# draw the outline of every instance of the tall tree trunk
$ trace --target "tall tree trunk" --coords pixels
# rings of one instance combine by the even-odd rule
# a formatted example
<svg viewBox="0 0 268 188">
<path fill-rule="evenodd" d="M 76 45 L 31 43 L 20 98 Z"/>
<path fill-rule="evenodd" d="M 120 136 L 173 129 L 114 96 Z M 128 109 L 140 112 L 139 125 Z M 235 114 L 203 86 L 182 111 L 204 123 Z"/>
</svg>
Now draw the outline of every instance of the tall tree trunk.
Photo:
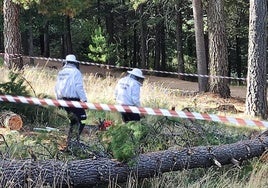
<svg viewBox="0 0 268 188">
<path fill-rule="evenodd" d="M 207 75 L 208 73 L 207 69 L 208 69 L 207 65 L 206 52 L 204 34 L 203 17 L 202 0 L 192 0 L 193 8 L 194 23 L 195 29 L 196 48 L 197 60 L 197 64 L 198 74 L 201 75 Z M 199 92 L 206 92 L 207 90 L 208 82 L 208 78 L 201 76 L 199 76 L 198 79 Z"/>
<path fill-rule="evenodd" d="M 177 3 L 176 22 L 176 31 L 177 49 L 177 55 L 178 69 L 178 73 L 185 73 L 184 61 L 183 54 L 183 39 L 182 41 L 183 33 L 182 27 L 183 23 L 182 12 L 181 8 L 182 6 L 182 1 L 180 0 L 178 0 Z M 183 75 L 179 75 L 179 79 L 183 79 Z"/>
<path fill-rule="evenodd" d="M 21 36 L 19 28 L 19 6 L 16 4 L 11 1 L 13 0 L 4 0 L 3 3 L 4 24 L 4 32 L 3 30 L 4 36 L 4 48 L 5 52 L 4 61 L 5 65 L 9 68 L 14 68 L 21 69 L 23 66 L 23 64 L 21 56 Z"/>
<path fill-rule="evenodd" d="M 65 41 L 65 36 L 63 33 L 61 36 L 61 54 L 62 58 L 65 58 L 66 54 Z"/>
<path fill-rule="evenodd" d="M 113 42 L 114 44 L 114 19 L 113 12 L 111 11 L 109 11 L 108 15 L 105 16 L 105 21 L 106 19 L 105 25 L 106 23 L 106 28 L 108 35 L 108 43 L 109 47 Z M 114 65 L 116 60 L 109 58 L 108 57 L 107 62 L 110 65 Z"/>
<path fill-rule="evenodd" d="M 4 50 L 4 37 L 3 33 L 4 32 L 0 33 L 0 51 L 3 52 Z"/>
<path fill-rule="evenodd" d="M 161 4 L 159 3 L 156 8 L 156 15 L 158 18 L 158 20 L 155 26 L 155 52 L 154 65 L 156 70 L 161 70 L 161 53 L 162 43 L 161 45 L 162 40 L 161 36 L 162 32 L 163 22 L 163 18 L 161 16 Z"/>
<path fill-rule="evenodd" d="M 71 35 L 71 25 L 70 21 L 71 23 L 71 18 L 68 16 L 67 15 L 65 20 L 66 30 L 65 36 L 66 48 L 66 53 L 68 54 L 72 54 L 73 52 L 72 44 Z"/>
<path fill-rule="evenodd" d="M 138 42 L 137 29 L 137 24 L 134 24 L 133 38 L 132 42 L 133 40 L 133 46 L 132 50 L 133 48 L 132 58 L 133 66 L 135 67 L 137 66 L 138 58 L 137 60 L 138 56 L 138 44 L 137 40 Z"/>
<path fill-rule="evenodd" d="M 98 9 L 97 22 L 100 27 L 101 25 L 101 15 L 100 17 L 101 13 L 101 0 L 97 0 L 97 11 Z"/>
<path fill-rule="evenodd" d="M 44 33 L 43 28 L 40 28 L 39 31 L 39 36 L 40 50 L 40 54 L 43 55 L 44 53 Z"/>
<path fill-rule="evenodd" d="M 112 12 L 111 12 L 105 17 L 106 19 L 106 29 L 109 37 L 108 38 L 108 43 L 110 44 L 114 42 L 114 20 L 113 16 L 114 17 Z"/>
<path fill-rule="evenodd" d="M 146 58 L 147 60 L 147 56 L 146 39 L 146 32 L 147 28 L 146 23 L 144 20 L 145 19 L 144 16 L 144 8 L 145 4 L 143 3 L 142 3 L 139 8 L 140 18 L 140 25 L 141 23 L 140 32 L 141 41 L 140 52 L 141 57 L 140 66 L 141 68 L 145 68 L 147 63 Z"/>
<path fill-rule="evenodd" d="M 227 79 L 220 78 L 217 76 L 228 76 L 228 66 L 227 45 L 227 41 L 225 28 L 224 11 L 224 7 L 223 0 L 209 0 L 208 5 L 209 3 L 208 10 L 208 20 L 209 42 L 209 46 L 210 68 L 210 75 L 212 76 L 210 80 L 210 91 L 214 93 L 220 94 L 221 97 L 226 98 L 230 98 L 230 90 Z"/>
<path fill-rule="evenodd" d="M 0 52 L 4 52 L 4 33 L 2 32 L 0 32 Z M 0 24 L 3 25 L 4 25 L 4 20 L 3 16 L 1 17 L 0 18 Z"/>
<path fill-rule="evenodd" d="M 44 34 L 43 37 L 44 35 L 43 41 L 44 39 L 44 50 L 43 55 L 44 57 L 48 57 L 50 56 L 49 41 L 49 22 L 47 19 L 44 25 L 44 29 L 43 32 L 44 30 Z"/>
<path fill-rule="evenodd" d="M 165 22 L 165 18 L 163 17 L 161 20 L 161 25 L 159 30 L 160 34 L 160 46 L 161 58 L 160 60 L 161 70 L 166 70 L 166 45 L 165 41 L 166 36 L 165 32 L 166 32 Z M 160 14 L 160 15 L 164 15 L 163 5 L 160 4 L 159 10 Z"/>
<path fill-rule="evenodd" d="M 240 78 L 242 77 L 242 65 L 241 50 L 241 38 L 238 36 L 234 37 L 236 38 L 236 59 L 235 57 L 236 61 L 236 67 L 237 77 Z M 241 82 L 240 80 L 239 83 Z"/>
<path fill-rule="evenodd" d="M 266 76 L 267 56 L 266 51 L 267 43 L 266 45 L 267 37 L 266 29 L 267 25 L 267 4 L 266 0 L 250 0 L 250 12 L 249 35 L 248 58 L 248 67 L 247 84 L 246 107 L 246 113 L 252 116 L 259 116 L 266 119 L 267 117 L 267 103 L 266 80 Z"/>
<path fill-rule="evenodd" d="M 32 15 L 31 13 L 29 21 L 28 34 L 29 35 L 28 42 L 29 49 L 28 52 L 29 56 L 32 57 L 34 56 L 34 51 L 33 36 L 33 22 Z M 30 58 L 30 64 L 33 65 L 34 63 L 34 59 L 32 58 Z"/>
<path fill-rule="evenodd" d="M 164 23 L 163 22 L 161 29 L 161 70 L 166 70 L 166 47 L 165 40 L 166 36 L 165 32 L 166 32 Z"/>
<path fill-rule="evenodd" d="M 159 17 L 158 23 L 156 25 L 156 30 L 155 28 L 156 33 L 155 42 L 155 63 L 157 70 L 165 70 L 166 64 L 166 59 L 165 40 L 165 22 L 163 10 L 163 6 L 164 6 L 162 2 L 159 2 L 157 6 L 157 17 Z"/>
<path fill-rule="evenodd" d="M 126 37 L 122 37 L 124 38 L 123 41 L 123 46 L 124 52 L 123 57 L 125 65 L 128 61 L 128 38 Z M 123 32 L 126 33 L 127 33 L 127 32 L 129 28 L 127 26 L 127 22 L 126 18 L 127 20 L 126 16 L 123 15 Z M 130 66 L 133 66 L 133 62 L 129 63 L 132 65 Z"/>
</svg>

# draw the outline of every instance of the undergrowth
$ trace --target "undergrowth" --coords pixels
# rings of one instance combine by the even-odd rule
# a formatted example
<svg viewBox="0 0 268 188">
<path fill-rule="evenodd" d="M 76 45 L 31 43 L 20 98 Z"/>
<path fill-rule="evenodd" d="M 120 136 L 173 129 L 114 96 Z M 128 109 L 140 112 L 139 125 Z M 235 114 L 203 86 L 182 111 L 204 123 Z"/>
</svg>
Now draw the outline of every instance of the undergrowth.
<svg viewBox="0 0 268 188">
<path fill-rule="evenodd" d="M 251 129 L 234 127 L 227 125 L 211 122 L 167 117 L 147 116 L 139 122 L 122 123 L 119 113 L 111 112 L 86 110 L 88 117 L 86 121 L 87 125 L 81 139 L 81 143 L 72 142 L 68 152 L 63 152 L 62 148 L 65 146 L 68 127 L 68 121 L 65 113 L 62 109 L 55 107 L 1 102 L 0 111 L 5 110 L 9 110 L 21 115 L 25 124 L 22 130 L 18 132 L 11 132 L 3 137 L 0 146 L 0 158 L 29 159 L 41 160 L 54 159 L 65 161 L 71 160 L 104 157 L 118 160 L 131 166 L 135 164 L 135 159 L 139 154 L 170 149 L 179 151 L 185 148 L 201 146 L 228 144 L 243 140 L 250 138 L 251 132 L 256 131 Z M 220 168 L 216 167 L 186 170 L 162 174 L 156 177 L 140 180 L 131 179 L 122 186 L 137 187 L 231 187 L 227 185 L 238 187 L 249 187 L 255 184 L 257 178 L 267 172 L 267 166 L 262 168 L 258 160 L 255 159 L 244 162 L 240 169 L 228 166 Z M 8 81 L 0 84 L 0 94 L 31 96 L 42 98 L 53 98 L 51 93 L 42 94 L 36 91 L 34 86 L 21 73 L 10 71 Z M 104 98 L 100 93 L 100 88 L 107 88 L 111 89 L 112 79 L 102 81 L 99 77 L 95 80 L 91 76 L 90 80 L 93 85 L 98 85 L 91 89 L 97 92 L 89 95 L 98 95 L 98 99 Z M 144 101 L 148 105 L 154 107 L 167 108 L 173 105 L 166 100 L 159 97 L 151 98 L 147 96 Z M 113 120 L 113 124 L 105 131 L 98 130 L 98 123 L 99 119 Z M 38 132 L 32 130 L 36 127 L 45 127 L 47 126 L 55 127 L 60 131 L 45 132 Z M 157 92 L 162 89 L 156 88 L 152 89 L 150 84 L 148 91 Z M 115 183 L 114 187 L 120 187 L 123 185 Z M 103 99 L 105 102 L 113 100 L 110 98 Z M 258 184 L 267 185 L 267 181 Z M 170 98 L 176 101 L 175 95 Z M 108 91 L 107 94 L 112 95 Z"/>
<path fill-rule="evenodd" d="M 50 125 L 54 123 L 56 121 L 60 122 L 64 122 L 64 119 L 66 119 L 62 113 L 54 107 L 50 106 L 43 106 L 28 104 L 19 103 L 1 102 L 0 111 L 5 111 L 3 110 L 11 111 L 20 115 L 25 123 L 34 124 L 39 124 Z M 35 91 L 27 80 L 23 77 L 22 73 L 13 71 L 11 71 L 10 70 L 8 78 L 10 80 L 4 83 L 0 83 L 0 94 L 17 96 L 21 96 L 30 97 L 30 96 L 42 98 L 50 98 L 49 95 L 43 94 L 36 94 Z M 27 89 L 30 88 L 32 89 Z"/>
</svg>

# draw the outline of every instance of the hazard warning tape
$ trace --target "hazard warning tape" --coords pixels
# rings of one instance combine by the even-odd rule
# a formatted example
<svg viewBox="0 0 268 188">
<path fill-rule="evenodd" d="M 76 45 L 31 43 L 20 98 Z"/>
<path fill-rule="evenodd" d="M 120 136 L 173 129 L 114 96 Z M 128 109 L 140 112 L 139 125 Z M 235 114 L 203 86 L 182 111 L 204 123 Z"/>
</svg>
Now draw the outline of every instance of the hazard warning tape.
<svg viewBox="0 0 268 188">
<path fill-rule="evenodd" d="M 242 126 L 257 127 L 261 129 L 265 129 L 268 128 L 268 121 L 262 121 L 245 119 L 232 117 L 222 116 L 217 115 L 213 114 L 207 114 L 194 112 L 182 111 L 163 109 L 156 109 L 145 107 L 126 106 L 122 105 L 112 105 L 96 103 L 82 102 L 51 99 L 42 99 L 31 97 L 18 96 L 4 95 L 0 95 L 0 102 L 22 103 L 27 104 L 46 106 L 68 107 L 81 108 L 95 110 L 103 111 L 122 112 L 128 112 L 141 114 L 148 115 L 160 116 L 175 117 L 190 119 L 194 120 L 203 120 L 224 123 L 228 123 Z"/>
<path fill-rule="evenodd" d="M 172 72 L 155 70 L 147 69 L 140 69 L 145 72 L 168 74 L 172 75 L 187 76 L 195 77 L 212 78 L 228 79 L 233 80 L 240 80 L 245 81 L 246 79 L 247 78 L 230 77 L 226 76 L 208 75 L 194 74 L 188 73 L 184 73 Z M 55 58 L 47 57 L 49 58 L 43 57 L 37 57 L 29 56 L 25 56 L 21 54 L 14 54 L 0 53 L 11 58 L 19 58 L 23 56 L 24 58 L 35 59 L 50 61 L 62 62 L 65 60 L 63 59 Z M 132 69 L 131 67 L 119 66 L 115 65 L 111 65 L 95 63 L 91 62 L 79 61 L 80 64 L 85 65 L 90 65 L 102 67 L 115 68 L 125 69 L 127 70 Z"/>
</svg>

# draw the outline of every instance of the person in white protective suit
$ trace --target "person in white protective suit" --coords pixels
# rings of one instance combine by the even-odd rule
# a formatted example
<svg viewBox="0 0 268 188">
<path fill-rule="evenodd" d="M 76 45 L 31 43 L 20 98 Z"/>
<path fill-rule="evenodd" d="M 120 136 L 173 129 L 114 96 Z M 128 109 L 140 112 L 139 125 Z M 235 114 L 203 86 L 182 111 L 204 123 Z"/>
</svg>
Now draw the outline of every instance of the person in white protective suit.
<svg viewBox="0 0 268 188">
<path fill-rule="evenodd" d="M 141 106 L 140 101 L 140 93 L 141 87 L 145 78 L 141 70 L 137 68 L 132 69 L 134 70 L 128 71 L 128 75 L 120 79 L 117 84 L 115 90 L 115 97 L 117 104 L 129 106 L 134 106 L 139 107 Z M 131 121 L 140 121 L 141 117 L 140 114 L 129 112 L 121 112 L 122 118 L 122 119 L 125 123 Z"/>
<path fill-rule="evenodd" d="M 84 90 L 82 73 L 80 72 L 79 67 L 79 61 L 77 61 L 75 55 L 71 54 L 69 54 L 68 56 L 67 54 L 65 61 L 64 60 L 64 65 L 57 75 L 57 79 L 55 87 L 55 90 L 56 98 L 65 100 L 74 101 L 87 102 L 87 98 L 85 90 Z M 83 131 L 85 125 L 82 121 L 87 119 L 85 118 L 87 118 L 85 110 L 82 108 L 64 107 L 64 108 L 68 114 L 68 117 L 70 121 L 70 127 L 67 139 L 67 148 L 71 138 L 72 133 L 75 125 L 78 125 L 78 130 L 77 141 L 79 142 L 81 132 Z"/>
</svg>

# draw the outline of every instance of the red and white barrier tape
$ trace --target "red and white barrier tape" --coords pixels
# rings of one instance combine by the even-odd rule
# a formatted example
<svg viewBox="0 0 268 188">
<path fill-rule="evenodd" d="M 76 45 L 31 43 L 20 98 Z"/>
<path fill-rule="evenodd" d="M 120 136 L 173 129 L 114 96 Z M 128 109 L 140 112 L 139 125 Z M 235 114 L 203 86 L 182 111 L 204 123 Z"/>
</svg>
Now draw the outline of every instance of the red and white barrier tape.
<svg viewBox="0 0 268 188">
<path fill-rule="evenodd" d="M 141 69 L 142 71 L 147 72 L 151 72 L 167 74 L 174 75 L 187 76 L 196 77 L 213 78 L 229 79 L 234 80 L 246 80 L 246 78 L 239 78 L 223 76 L 216 76 L 206 75 L 194 74 L 182 73 L 174 72 L 162 71 L 147 69 Z M 126 70 L 133 69 L 130 67 L 119 66 L 111 65 L 107 65 L 96 63 L 81 61 L 80 62 L 81 64 L 86 65 L 91 65 L 103 67 L 113 68 L 128 69 Z M 63 62 L 65 60 L 63 59 L 54 58 L 36 57 L 28 56 L 24 56 L 21 54 L 14 55 L 10 54 L 8 55 L 11 56 L 17 56 L 19 55 L 24 57 L 25 58 L 29 58 L 42 60 Z M 1 54 L 6 54 L 4 53 L 0 53 Z"/>
<path fill-rule="evenodd" d="M 18 96 L 4 95 L 0 95 L 0 103 L 3 102 L 21 103 L 28 104 L 56 106 L 69 107 L 81 108 L 95 110 L 109 111 L 118 112 L 129 112 L 143 114 L 159 116 L 177 117 L 181 118 L 201 120 L 233 124 L 242 126 L 257 127 L 261 129 L 265 129 L 268 128 L 268 122 L 266 121 L 251 120 L 239 118 L 230 117 L 222 116 L 211 114 L 203 114 L 195 112 L 178 111 L 163 109 L 154 109 L 146 107 L 125 106 L 119 105 L 113 105 L 94 103 L 87 103 L 75 101 L 70 101 L 51 99 L 42 99 L 31 97 Z"/>
</svg>

